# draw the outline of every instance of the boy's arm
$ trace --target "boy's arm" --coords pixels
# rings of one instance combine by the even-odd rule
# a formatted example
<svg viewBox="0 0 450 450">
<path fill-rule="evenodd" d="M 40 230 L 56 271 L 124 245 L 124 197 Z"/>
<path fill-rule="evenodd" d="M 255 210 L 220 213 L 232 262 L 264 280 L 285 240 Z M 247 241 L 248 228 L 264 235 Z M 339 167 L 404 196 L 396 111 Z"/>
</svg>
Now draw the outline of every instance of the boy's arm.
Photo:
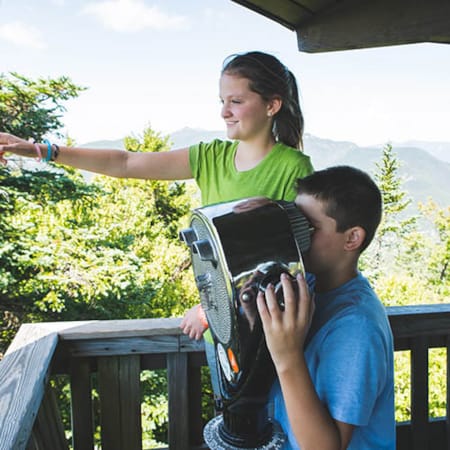
<svg viewBox="0 0 450 450">
<path fill-rule="evenodd" d="M 282 280 L 285 303 L 285 311 L 281 310 L 278 305 L 273 288 L 269 287 L 266 291 L 266 298 L 261 292 L 258 296 L 258 308 L 263 325 L 268 348 L 271 354 L 279 379 L 291 427 L 298 443 L 304 450 L 315 449 L 325 450 L 330 449 L 346 449 L 353 433 L 353 426 L 334 420 L 318 397 L 307 367 L 303 351 L 304 342 L 310 325 L 314 307 L 309 295 L 305 280 L 302 275 L 298 275 L 297 279 L 299 294 L 297 299 L 288 276 L 282 276 Z"/>
</svg>

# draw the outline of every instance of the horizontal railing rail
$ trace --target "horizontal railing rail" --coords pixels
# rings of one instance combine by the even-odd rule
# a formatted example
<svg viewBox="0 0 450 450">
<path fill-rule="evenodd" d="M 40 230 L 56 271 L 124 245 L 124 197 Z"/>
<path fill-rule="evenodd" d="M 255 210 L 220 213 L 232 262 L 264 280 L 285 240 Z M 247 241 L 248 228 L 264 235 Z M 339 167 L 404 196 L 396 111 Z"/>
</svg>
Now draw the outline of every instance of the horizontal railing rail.
<svg viewBox="0 0 450 450">
<path fill-rule="evenodd" d="M 54 374 L 66 374 L 70 377 L 71 391 L 72 445 L 75 450 L 90 450 L 94 449 L 92 374 L 96 374 L 100 408 L 101 441 L 103 449 L 142 450 L 140 375 L 142 370 L 166 369 L 168 382 L 168 406 L 169 422 L 168 445 L 172 450 L 203 448 L 201 410 L 201 367 L 206 364 L 202 342 L 192 341 L 179 331 L 180 319 L 144 319 L 138 320 L 95 321 L 28 324 L 22 326 L 0 364 L 0 450 L 67 449 L 68 447 L 54 395 L 48 381 Z M 428 405 L 428 348 L 446 348 L 448 353 L 450 342 L 450 304 L 418 306 L 390 307 L 388 312 L 397 351 L 411 351 L 411 421 L 397 424 L 397 450 L 437 450 L 450 448 L 448 417 L 429 420 Z M 448 408 L 450 377 L 449 362 L 447 357 L 446 403 Z"/>
</svg>

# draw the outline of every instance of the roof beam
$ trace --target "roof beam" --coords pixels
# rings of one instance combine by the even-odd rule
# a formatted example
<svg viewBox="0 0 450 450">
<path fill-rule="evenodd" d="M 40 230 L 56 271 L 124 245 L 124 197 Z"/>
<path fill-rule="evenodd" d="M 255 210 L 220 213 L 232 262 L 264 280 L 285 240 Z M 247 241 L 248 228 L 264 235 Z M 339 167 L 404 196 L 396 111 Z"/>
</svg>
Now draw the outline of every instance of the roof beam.
<svg viewBox="0 0 450 450">
<path fill-rule="evenodd" d="M 423 42 L 450 43 L 450 0 L 343 0 L 311 17 L 300 24 L 296 28 L 299 50 L 306 52 L 321 52 L 405 44 Z"/>
<path fill-rule="evenodd" d="M 294 0 L 231 0 L 241 5 L 279 23 L 289 29 L 295 32 L 295 25 L 308 17 L 312 16 L 314 11 L 310 10 L 307 6 L 303 5 L 309 2 L 304 0 L 300 3 Z M 320 3 L 316 0 L 311 3 Z"/>
</svg>

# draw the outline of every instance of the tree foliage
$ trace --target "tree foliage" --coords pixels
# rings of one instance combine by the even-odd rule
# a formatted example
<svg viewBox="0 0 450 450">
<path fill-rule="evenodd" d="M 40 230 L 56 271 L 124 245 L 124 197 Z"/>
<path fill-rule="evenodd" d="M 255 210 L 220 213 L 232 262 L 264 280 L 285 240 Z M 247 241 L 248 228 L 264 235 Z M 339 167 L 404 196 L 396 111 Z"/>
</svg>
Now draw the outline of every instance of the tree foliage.
<svg viewBox="0 0 450 450">
<path fill-rule="evenodd" d="M 155 181 L 124 180 L 98 176 L 92 180 L 79 171 L 54 165 L 24 164 L 16 157 L 13 164 L 0 169 L 0 358 L 21 323 L 28 322 L 157 317 L 180 315 L 199 300 L 189 266 L 190 260 L 186 246 L 178 240 L 178 231 L 187 221 L 187 214 L 196 203 L 190 184 Z M 66 77 L 55 80 L 31 80 L 16 74 L 0 75 L 0 130 L 39 140 L 46 134 L 60 130 L 64 101 L 76 97 L 83 88 L 76 86 Z M 146 443 L 161 440 L 167 430 L 167 391 L 164 373 L 144 373 L 142 377 L 144 408 L 143 426 Z M 124 144 L 130 151 L 151 152 L 168 151 L 168 139 L 148 128 L 139 136 L 128 136 Z M 64 420 L 70 429 L 68 380 L 56 379 Z"/>
<path fill-rule="evenodd" d="M 14 172 L 2 167 L 0 174 L 1 239 L 0 298 L 2 312 L 21 321 L 43 321 L 180 316 L 197 298 L 190 271 L 185 270 L 190 263 L 186 247 L 178 240 L 178 232 L 193 204 L 184 183 L 116 179 L 99 176 L 90 184 L 86 183 L 79 173 L 69 173 L 63 170 L 23 171 Z M 147 129 L 141 142 L 137 138 L 129 139 L 141 151 L 168 151 L 167 141 L 152 131 Z M 147 145 L 152 142 L 153 148 Z"/>
<path fill-rule="evenodd" d="M 45 135 L 59 130 L 62 126 L 61 118 L 65 110 L 63 102 L 78 96 L 85 88 L 75 85 L 68 77 L 64 76 L 54 79 L 49 79 L 40 78 L 33 80 L 13 72 L 8 74 L 0 73 L 0 130 L 27 138 L 31 138 L 38 141 Z"/>
<path fill-rule="evenodd" d="M 391 146 L 387 145 L 384 149 L 381 162 L 376 165 L 375 178 L 382 192 L 384 207 L 384 215 L 374 241 L 362 257 L 362 268 L 369 277 L 376 291 L 385 305 L 394 306 L 417 304 L 434 304 L 446 302 L 450 297 L 450 287 L 448 269 L 450 257 L 450 208 L 441 208 L 430 199 L 427 203 L 418 205 L 418 214 L 412 217 L 405 212 L 410 201 L 402 187 L 402 180 L 398 174 L 399 162 Z M 395 375 L 396 419 L 399 421 L 410 420 L 410 352 L 395 352 Z M 434 417 L 445 416 L 445 375 L 446 359 L 442 349 L 437 349 L 437 356 L 430 361 L 430 373 L 434 374 L 429 387 L 430 415 Z"/>
<path fill-rule="evenodd" d="M 373 241 L 368 251 L 365 252 L 363 259 L 365 273 L 369 275 L 372 279 L 376 279 L 381 275 L 395 268 L 396 257 L 399 255 L 400 249 L 398 245 L 398 241 L 415 227 L 416 221 L 416 216 L 406 216 L 406 211 L 411 202 L 408 197 L 407 192 L 402 189 L 402 180 L 399 175 L 400 162 L 397 158 L 391 145 L 387 144 L 383 149 L 382 154 L 381 161 L 376 163 L 376 167 L 374 178 L 382 194 L 383 204 L 383 216 Z"/>
<path fill-rule="evenodd" d="M 45 254 L 55 246 L 51 241 L 57 229 L 50 229 L 54 222 L 52 212 L 58 203 L 72 203 L 77 206 L 86 197 L 90 197 L 97 188 L 87 186 L 80 177 L 71 177 L 61 172 L 45 170 L 33 172 L 25 171 L 13 171 L 3 167 L 0 170 L 0 191 L 4 193 L 0 197 L 0 249 L 0 310 L 8 323 L 2 326 L 2 337 L 7 339 L 23 319 L 33 321 L 39 318 L 38 302 L 47 295 L 52 297 L 50 268 L 54 257 L 45 259 Z"/>
<path fill-rule="evenodd" d="M 194 205 L 191 189 L 185 183 L 116 179 L 98 175 L 88 183 L 78 171 L 58 169 L 52 166 L 41 166 L 44 170 L 15 170 L 8 168 L 0 168 L 0 263 L 0 275 L 1 349 L 5 349 L 21 322 L 26 322 L 142 318 L 179 316 L 199 299 L 189 267 L 190 259 L 187 247 L 178 239 L 178 230 L 186 225 L 189 212 Z M 157 403 L 145 404 L 143 421 L 145 439 L 150 443 L 161 438 L 167 430 L 167 391 L 165 387 L 164 374 L 143 375 L 143 399 L 159 399 Z M 141 137 L 128 137 L 125 142 L 135 151 L 168 151 L 167 139 L 147 128 Z M 58 387 L 63 410 L 70 410 L 67 390 L 63 384 Z"/>
<path fill-rule="evenodd" d="M 383 218 L 372 244 L 362 257 L 362 267 L 369 276 L 385 305 L 399 305 L 433 303 L 440 303 L 449 298 L 449 282 L 448 265 L 450 257 L 450 208 L 442 208 L 430 199 L 427 203 L 418 205 L 418 214 L 412 216 L 406 213 L 406 208 L 411 203 L 402 187 L 402 180 L 398 173 L 400 164 L 390 144 L 384 148 L 381 162 L 376 165 L 375 179 L 380 188 L 383 198 Z"/>
</svg>

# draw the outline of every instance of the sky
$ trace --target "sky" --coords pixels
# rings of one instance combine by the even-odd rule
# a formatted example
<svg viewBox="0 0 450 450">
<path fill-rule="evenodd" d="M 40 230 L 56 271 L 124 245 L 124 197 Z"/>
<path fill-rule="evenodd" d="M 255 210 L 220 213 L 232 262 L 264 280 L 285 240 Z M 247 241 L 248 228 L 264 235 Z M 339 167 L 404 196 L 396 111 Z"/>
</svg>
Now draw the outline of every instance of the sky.
<svg viewBox="0 0 450 450">
<path fill-rule="evenodd" d="M 429 43 L 358 50 L 312 54 L 298 52 L 296 33 L 229 0 L 0 0 L 0 73 L 16 72 L 30 78 L 69 76 L 74 83 L 87 88 L 79 97 L 65 103 L 67 110 L 63 117 L 64 132 L 81 144 L 97 140 L 118 139 L 130 134 L 139 135 L 148 126 L 164 134 L 188 127 L 222 131 L 224 127 L 220 114 L 218 83 L 222 62 L 228 55 L 251 50 L 259 50 L 274 54 L 295 74 L 299 86 L 301 106 L 305 117 L 305 132 L 322 138 L 354 142 L 360 146 L 417 140 L 450 142 L 450 45 Z"/>
</svg>

